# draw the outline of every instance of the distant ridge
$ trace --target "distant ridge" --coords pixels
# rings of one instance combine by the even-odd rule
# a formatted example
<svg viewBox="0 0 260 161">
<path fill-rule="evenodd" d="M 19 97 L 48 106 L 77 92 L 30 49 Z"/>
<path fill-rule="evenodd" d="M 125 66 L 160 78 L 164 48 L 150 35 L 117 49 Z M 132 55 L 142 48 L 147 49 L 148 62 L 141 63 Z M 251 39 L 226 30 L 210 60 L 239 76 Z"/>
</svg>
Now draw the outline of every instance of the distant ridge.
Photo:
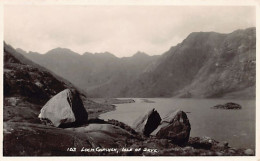
<svg viewBox="0 0 260 161">
<path fill-rule="evenodd" d="M 255 94 L 249 96 L 254 97 L 256 92 L 246 89 L 254 89 L 256 71 L 255 67 L 256 29 L 254 27 L 246 29 L 240 29 L 228 34 L 224 34 L 213 32 L 196 32 L 192 33 L 178 45 L 172 47 L 160 56 L 150 56 L 142 52 L 137 52 L 131 57 L 118 58 L 109 52 L 96 54 L 86 53 L 82 55 L 76 54 L 70 54 L 70 57 L 62 56 L 62 54 L 53 54 L 48 56 L 39 54 L 22 53 L 28 58 L 51 70 L 55 73 L 62 76 L 88 92 L 94 97 L 195 97 L 209 98 L 228 97 L 228 93 L 240 93 L 233 95 L 235 97 L 245 97 L 250 91 Z M 61 49 L 57 49 L 57 53 L 66 53 Z"/>
</svg>

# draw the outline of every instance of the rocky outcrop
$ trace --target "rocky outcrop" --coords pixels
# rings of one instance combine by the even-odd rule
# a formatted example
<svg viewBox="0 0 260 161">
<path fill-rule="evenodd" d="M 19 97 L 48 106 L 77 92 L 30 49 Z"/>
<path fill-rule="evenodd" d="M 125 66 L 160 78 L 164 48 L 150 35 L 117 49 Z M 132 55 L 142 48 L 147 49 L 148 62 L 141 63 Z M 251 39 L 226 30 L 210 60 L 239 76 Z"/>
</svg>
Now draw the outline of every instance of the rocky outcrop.
<svg viewBox="0 0 260 161">
<path fill-rule="evenodd" d="M 229 109 L 227 110 L 231 109 L 238 110 L 243 108 L 238 104 L 230 102 L 228 103 L 227 103 L 223 105 L 217 105 L 211 108 L 214 109 Z"/>
<path fill-rule="evenodd" d="M 102 147 L 106 148 L 109 147 L 113 148 L 124 147 L 127 139 L 136 138 L 134 135 L 118 126 L 113 125 L 104 123 L 102 124 L 95 123 L 82 127 L 72 128 L 68 128 L 65 130 L 72 131 L 78 133 L 87 135 L 89 138 L 93 138 L 90 140 L 93 147 Z"/>
<path fill-rule="evenodd" d="M 178 110 L 174 110 L 176 111 L 171 112 L 163 118 L 159 126 L 152 134 L 152 135 L 156 135 L 156 137 L 161 138 L 168 139 L 172 141 L 174 143 L 178 145 L 182 145 L 187 143 L 189 139 L 191 127 L 189 121 L 189 120 L 185 112 Z"/>
<path fill-rule="evenodd" d="M 88 119 L 88 115 L 80 98 L 78 93 L 69 89 L 65 89 L 65 90 L 59 93 L 49 100 L 43 107 L 38 117 L 42 120 L 47 120 L 51 121 L 52 124 L 57 127 L 64 127 L 81 124 L 86 123 L 87 119 Z"/>
<path fill-rule="evenodd" d="M 131 133 L 132 134 L 138 134 L 136 131 L 129 126 L 124 123 L 117 120 L 111 119 L 113 120 L 108 120 L 107 123 L 117 126 Z"/>
<path fill-rule="evenodd" d="M 133 127 L 134 130 L 143 134 L 147 136 L 157 128 L 160 123 L 161 119 L 161 118 L 158 112 L 154 109 L 151 110 L 147 112 L 142 115 L 134 122 Z"/>
<path fill-rule="evenodd" d="M 247 155 L 252 156 L 256 154 L 253 149 L 242 149 L 229 147 L 227 142 L 219 142 L 208 137 L 200 137 L 190 138 L 186 146 L 182 147 L 175 144 L 169 139 L 160 139 L 156 137 L 140 138 L 136 135 L 132 134 L 117 126 L 104 123 L 99 124 L 95 123 L 85 126 L 74 128 L 68 128 L 64 129 L 38 124 L 15 122 L 4 122 L 3 127 L 3 134 L 4 138 L 3 143 L 3 155 L 6 156 L 79 156 L 106 156 L 110 155 L 119 156 L 125 155 L 130 156 L 203 156 L 243 156 Z M 132 151 L 122 151 L 123 148 L 132 149 Z M 149 151 L 146 149 L 155 149 L 156 152 Z M 139 151 L 135 151 L 136 148 L 141 150 Z"/>
</svg>

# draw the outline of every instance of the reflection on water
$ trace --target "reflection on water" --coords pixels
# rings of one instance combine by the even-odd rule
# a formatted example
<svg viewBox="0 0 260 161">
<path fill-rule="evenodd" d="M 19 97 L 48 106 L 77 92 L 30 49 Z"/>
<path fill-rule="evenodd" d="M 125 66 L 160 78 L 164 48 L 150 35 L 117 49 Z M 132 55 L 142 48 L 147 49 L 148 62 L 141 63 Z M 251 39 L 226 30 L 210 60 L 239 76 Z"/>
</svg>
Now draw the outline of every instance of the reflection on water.
<svg viewBox="0 0 260 161">
<path fill-rule="evenodd" d="M 191 124 L 191 136 L 208 136 L 213 138 L 219 141 L 229 141 L 230 146 L 234 147 L 255 148 L 255 100 L 245 100 L 211 99 L 184 99 L 162 98 L 148 98 L 156 103 L 145 103 L 142 99 L 136 98 L 135 103 L 125 104 L 118 104 L 116 110 L 100 115 L 100 118 L 107 120 L 108 119 L 115 119 L 123 122 L 131 126 L 135 120 L 137 118 L 144 112 L 150 109 L 155 108 L 159 113 L 163 117 L 170 111 L 174 109 L 180 109 L 187 113 L 189 119 Z M 228 102 L 232 102 L 240 104 L 243 108 L 240 110 L 233 110 L 211 109 L 210 107 L 214 106 L 218 104 L 223 104 Z"/>
</svg>

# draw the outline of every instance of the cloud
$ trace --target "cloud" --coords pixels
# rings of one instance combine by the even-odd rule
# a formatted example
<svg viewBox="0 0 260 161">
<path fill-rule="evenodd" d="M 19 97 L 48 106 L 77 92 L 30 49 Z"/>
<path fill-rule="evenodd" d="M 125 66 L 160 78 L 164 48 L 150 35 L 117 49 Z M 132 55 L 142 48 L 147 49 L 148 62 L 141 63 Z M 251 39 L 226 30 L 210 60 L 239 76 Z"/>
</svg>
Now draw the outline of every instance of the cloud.
<svg viewBox="0 0 260 161">
<path fill-rule="evenodd" d="M 225 33 L 233 32 L 233 30 L 255 26 L 255 8 L 247 6 L 240 7 L 224 6 L 188 6 L 94 6 L 75 6 L 70 5 L 62 6 L 55 6 L 47 5 L 43 6 L 37 5 L 8 5 L 4 7 L 4 40 L 14 46 L 29 51 L 34 51 L 44 53 L 53 48 L 60 47 L 70 48 L 72 50 L 81 54 L 85 52 L 101 52 L 108 51 L 120 57 L 133 55 L 136 51 L 143 51 L 150 55 L 161 54 L 184 39 L 190 33 L 196 31 L 213 31 Z"/>
</svg>

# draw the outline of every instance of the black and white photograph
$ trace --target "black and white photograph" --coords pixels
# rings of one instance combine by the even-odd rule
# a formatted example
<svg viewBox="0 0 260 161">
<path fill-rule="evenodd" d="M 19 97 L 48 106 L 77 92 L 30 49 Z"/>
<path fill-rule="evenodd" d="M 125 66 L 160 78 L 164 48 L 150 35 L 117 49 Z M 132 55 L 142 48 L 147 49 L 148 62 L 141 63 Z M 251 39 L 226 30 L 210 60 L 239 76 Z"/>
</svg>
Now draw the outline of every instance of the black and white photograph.
<svg viewBox="0 0 260 161">
<path fill-rule="evenodd" d="M 210 157 L 239 157 L 243 156 L 245 160 L 257 157 L 257 107 L 256 76 L 257 4 L 255 0 L 248 4 L 225 4 L 213 5 L 200 3 L 193 5 L 156 4 L 156 5 L 138 3 L 134 4 L 86 4 L 38 3 L 9 3 L 5 0 L 2 5 L 3 13 L 2 68 L 3 94 L 2 158 L 41 156 L 50 157 L 67 156 L 82 157 L 95 156 L 125 156 L 168 157 Z"/>
</svg>

